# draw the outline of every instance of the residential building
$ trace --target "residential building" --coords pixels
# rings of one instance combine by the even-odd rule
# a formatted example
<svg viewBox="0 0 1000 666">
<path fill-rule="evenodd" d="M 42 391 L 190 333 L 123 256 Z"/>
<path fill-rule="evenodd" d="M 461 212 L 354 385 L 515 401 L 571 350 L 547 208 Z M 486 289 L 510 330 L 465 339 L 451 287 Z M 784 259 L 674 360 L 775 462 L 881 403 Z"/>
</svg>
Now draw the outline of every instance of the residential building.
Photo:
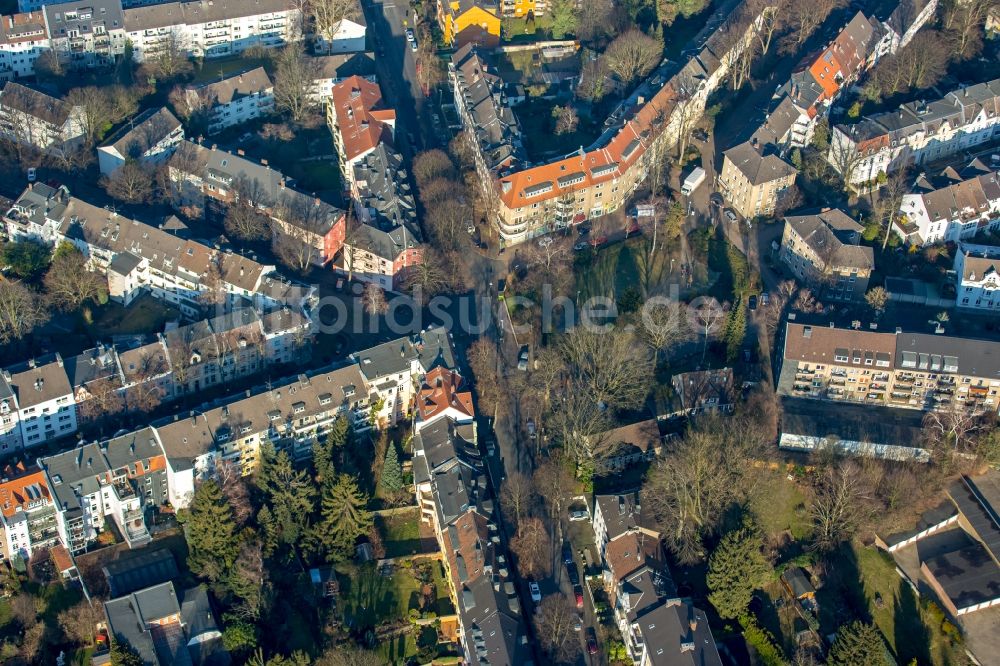
<svg viewBox="0 0 1000 666">
<path fill-rule="evenodd" d="M 483 141 L 477 140 L 481 155 L 476 159 L 485 196 L 491 203 L 502 246 L 523 242 L 536 236 L 618 210 L 645 179 L 651 164 L 657 164 L 676 141 L 682 128 L 688 128 L 703 111 L 708 96 L 724 81 L 735 58 L 747 47 L 761 24 L 761 15 L 755 15 L 747 4 L 738 4 L 720 25 L 714 24 L 695 39 L 701 45 L 676 74 L 673 63 L 664 63 L 653 71 L 645 82 L 638 86 L 611 117 L 605 132 L 588 148 L 556 160 L 529 166 L 512 158 L 517 153 L 505 142 L 499 155 L 484 154 Z M 475 82 L 476 72 L 483 69 L 469 64 L 469 71 L 458 76 L 462 56 L 469 56 L 460 49 L 453 57 L 451 77 L 457 106 L 463 104 L 464 89 Z M 462 110 L 463 126 L 474 135 L 482 131 L 478 125 L 468 120 L 469 114 Z M 497 136 L 511 135 L 510 126 L 504 127 Z M 485 168 L 492 163 L 498 165 L 492 172 Z"/>
<path fill-rule="evenodd" d="M 928 177 L 925 173 L 918 177 L 911 192 L 903 196 L 900 208 L 900 217 L 892 230 L 908 243 L 914 245 L 928 245 L 944 242 L 957 242 L 970 239 L 982 231 L 995 231 L 1000 225 L 1000 174 L 987 168 L 978 159 L 960 172 L 949 167 L 936 177 Z"/>
<path fill-rule="evenodd" d="M 926 333 L 892 333 L 858 327 L 848 329 L 831 326 L 816 326 L 790 320 L 786 325 L 783 358 L 777 386 L 780 395 L 830 401 L 840 401 L 918 410 L 953 410 L 976 414 L 998 411 L 1000 387 L 1000 368 L 995 361 L 998 342 L 951 335 Z"/>
<path fill-rule="evenodd" d="M 997 270 L 1000 266 L 1000 248 L 994 246 L 959 243 L 955 253 L 954 270 L 956 277 L 956 305 L 960 308 L 983 312 L 994 312 L 1000 309 L 1000 275 Z"/>
<path fill-rule="evenodd" d="M 348 17 L 341 18 L 336 26 L 336 31 L 331 35 L 316 34 L 313 48 L 316 54 L 334 54 L 357 53 L 365 51 L 366 47 L 366 34 L 367 24 L 360 2 L 356 2 L 354 11 L 349 12 Z"/>
<path fill-rule="evenodd" d="M 426 372 L 415 398 L 415 417 L 414 428 L 418 432 L 440 418 L 447 418 L 459 424 L 471 423 L 474 417 L 472 394 L 464 384 L 462 377 L 455 371 L 440 366 Z"/>
<path fill-rule="evenodd" d="M 480 44 L 491 49 L 499 45 L 501 30 L 501 14 L 498 0 L 438 0 L 438 21 L 442 31 L 445 43 L 455 48 L 459 48 L 471 43 Z M 519 5 L 523 13 L 525 0 L 516 0 L 516 4 L 512 2 L 505 2 L 505 7 L 510 4 L 514 9 Z M 528 0 L 533 6 L 537 3 L 533 0 Z"/>
<path fill-rule="evenodd" d="M 964 152 L 994 139 L 1000 132 L 997 128 L 1000 123 L 1000 79 L 959 88 L 936 100 L 904 103 L 897 110 L 870 115 L 851 125 L 838 124 L 832 129 L 830 150 L 827 158 L 831 165 L 853 185 L 877 184 L 878 179 L 907 167 L 924 165 Z"/>
<path fill-rule="evenodd" d="M 35 63 L 40 55 L 50 50 L 50 42 L 43 12 L 32 10 L 27 12 L 0 17 L 0 80 L 10 80 L 33 76 Z"/>
<path fill-rule="evenodd" d="M 724 161 L 718 185 L 728 204 L 741 215 L 749 219 L 773 215 L 784 192 L 795 184 L 796 168 L 784 160 L 769 146 L 762 146 L 756 139 L 738 145 L 724 152 Z"/>
<path fill-rule="evenodd" d="M 103 175 L 110 176 L 127 161 L 134 160 L 144 165 L 154 165 L 163 163 L 172 155 L 180 141 L 184 139 L 184 129 L 179 120 L 164 106 L 147 110 L 137 115 L 118 131 L 106 140 L 97 150 L 100 171 Z"/>
<path fill-rule="evenodd" d="M 867 290 L 869 280 L 874 267 L 873 248 L 860 245 L 862 226 L 840 209 L 825 209 L 816 213 L 784 217 L 784 228 L 779 256 L 800 281 L 819 289 L 823 299 L 861 302 Z"/>
<path fill-rule="evenodd" d="M 310 69 L 316 73 L 310 89 L 310 97 L 316 103 L 325 105 L 331 98 L 333 86 L 353 76 L 357 76 L 375 82 L 375 60 L 374 53 L 370 51 L 362 51 L 329 55 L 307 56 L 311 62 Z"/>
<path fill-rule="evenodd" d="M 112 520 L 131 549 L 151 541 L 146 519 L 168 503 L 168 481 L 164 456 L 153 430 L 147 427 L 104 441 L 86 444 L 74 449 L 38 459 L 39 465 L 46 475 L 47 483 L 56 500 L 58 529 L 61 542 L 72 554 L 82 551 L 104 530 L 108 520 Z"/>
<path fill-rule="evenodd" d="M 108 595 L 112 599 L 127 595 L 151 586 L 162 584 L 180 577 L 180 573 L 174 556 L 168 547 L 151 545 L 126 558 L 108 561 L 101 568 L 107 585 Z"/>
<path fill-rule="evenodd" d="M 642 532 L 652 539 L 658 539 L 659 533 L 652 526 L 648 516 L 644 520 L 639 494 L 633 492 L 616 494 L 595 496 L 592 514 L 592 525 L 599 554 L 603 562 L 607 544 L 621 536 L 631 532 Z"/>
<path fill-rule="evenodd" d="M 67 153 L 83 144 L 84 132 L 83 109 L 36 89 L 9 80 L 0 91 L 0 135 L 12 141 L 33 147 L 41 151 L 58 154 Z"/>
<path fill-rule="evenodd" d="M 56 524 L 56 509 L 43 472 L 36 468 L 26 469 L 22 464 L 15 468 L 6 468 L 0 485 L 0 525 L 3 533 L 2 546 L 4 559 L 9 562 L 13 557 L 19 557 L 26 561 L 30 559 L 34 552 L 57 544 L 59 540 Z"/>
<path fill-rule="evenodd" d="M 381 90 L 377 84 L 359 76 L 352 76 L 333 86 L 327 112 L 327 122 L 333 136 L 345 182 L 349 187 L 353 182 L 355 165 L 383 143 L 392 144 L 395 128 L 395 110 L 385 108 Z"/>
<path fill-rule="evenodd" d="M 170 179 L 174 184 L 173 205 L 179 208 L 194 206 L 210 215 L 223 217 L 229 205 L 240 200 L 268 214 L 275 236 L 296 249 L 291 254 L 304 269 L 311 265 L 323 265 L 329 262 L 342 246 L 346 223 L 345 212 L 316 197 L 295 189 L 293 180 L 268 165 L 267 160 L 256 162 L 241 155 L 219 150 L 214 144 L 210 149 L 186 140 L 177 147 L 183 157 L 170 165 Z"/>
<path fill-rule="evenodd" d="M 198 586 L 178 592 L 173 582 L 165 582 L 104 602 L 104 609 L 108 631 L 113 640 L 125 641 L 138 655 L 143 666 L 167 666 L 171 664 L 190 664 L 194 666 L 208 666 L 212 664 L 230 663 L 230 658 L 222 643 L 222 633 L 213 613 L 206 586 Z"/>
<path fill-rule="evenodd" d="M 671 383 L 675 396 L 675 407 L 672 414 L 682 414 L 691 415 L 707 412 L 731 412 L 737 396 L 733 371 L 729 366 L 724 368 L 684 372 L 672 376 Z"/>
<path fill-rule="evenodd" d="M 662 453 L 663 440 L 657 419 L 652 418 L 615 428 L 586 438 L 586 442 L 594 462 L 594 470 L 598 475 L 621 471 L 634 465 L 653 460 Z"/>
<path fill-rule="evenodd" d="M 116 57 L 124 53 L 126 44 L 125 18 L 120 0 L 73 0 L 56 4 L 47 4 L 42 9 L 49 35 L 51 48 L 62 62 L 71 69 L 81 69 L 108 66 L 114 63 Z"/>
<path fill-rule="evenodd" d="M 185 91 L 188 107 L 205 116 L 207 134 L 211 135 L 272 113 L 274 109 L 274 86 L 263 67 L 259 67 L 223 78 L 218 81 L 196 86 L 188 86 Z"/>
<path fill-rule="evenodd" d="M 383 142 L 355 165 L 352 192 L 358 223 L 349 233 L 345 233 L 342 256 L 338 263 L 339 267 L 357 279 L 377 284 L 386 291 L 398 290 L 409 269 L 419 264 L 422 259 L 424 248 L 419 231 L 415 202 L 403 165 L 402 157 Z"/>
<path fill-rule="evenodd" d="M 124 11 L 124 24 L 128 39 L 133 44 L 133 58 L 139 63 L 163 49 L 179 50 L 192 57 L 216 58 L 240 53 L 252 47 L 276 48 L 301 39 L 301 11 L 296 5 L 285 0 L 256 0 L 252 2 L 186 0 L 131 7 Z"/>
<path fill-rule="evenodd" d="M 17 447 L 31 448 L 59 438 L 72 435 L 77 429 L 77 415 L 72 388 L 61 356 L 56 353 L 9 367 L 0 372 L 0 408 L 5 428 L 17 425 L 17 434 L 8 429 L 2 445 L 9 454 Z"/>
<path fill-rule="evenodd" d="M 895 52 L 907 45 L 921 28 L 934 17 L 938 4 L 938 0 L 900 0 L 891 13 L 882 23 L 884 34 L 882 41 L 882 48 L 888 52 Z"/>
<path fill-rule="evenodd" d="M 418 349 L 410 339 L 402 337 L 350 355 L 351 360 L 358 363 L 368 385 L 379 387 L 380 402 L 372 401 L 374 416 L 380 424 L 394 425 L 410 415 L 410 411 L 413 406 L 419 379 L 424 373 Z"/>
</svg>

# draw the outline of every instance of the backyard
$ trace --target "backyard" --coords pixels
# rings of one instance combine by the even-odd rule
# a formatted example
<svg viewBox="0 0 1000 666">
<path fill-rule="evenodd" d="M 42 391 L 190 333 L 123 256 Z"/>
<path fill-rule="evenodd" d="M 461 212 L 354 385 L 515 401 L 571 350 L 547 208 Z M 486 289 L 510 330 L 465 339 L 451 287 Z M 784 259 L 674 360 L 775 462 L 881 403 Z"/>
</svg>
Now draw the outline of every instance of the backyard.
<svg viewBox="0 0 1000 666">
<path fill-rule="evenodd" d="M 433 552 L 437 551 L 437 545 L 429 529 L 422 534 L 421 524 L 418 507 L 414 507 L 389 514 L 382 514 L 376 515 L 375 521 L 381 535 L 385 551 L 385 558 L 393 558 Z"/>
<path fill-rule="evenodd" d="M 560 103 L 556 100 L 538 97 L 529 97 L 525 102 L 515 107 L 514 112 L 524 134 L 524 144 L 531 160 L 540 160 L 563 156 L 582 147 L 586 148 L 596 140 L 602 131 L 601 119 L 595 119 L 581 112 L 578 113 L 578 123 L 573 131 L 556 134 L 556 118 L 552 115 L 556 106 L 568 105 L 572 106 L 572 102 Z"/>
</svg>

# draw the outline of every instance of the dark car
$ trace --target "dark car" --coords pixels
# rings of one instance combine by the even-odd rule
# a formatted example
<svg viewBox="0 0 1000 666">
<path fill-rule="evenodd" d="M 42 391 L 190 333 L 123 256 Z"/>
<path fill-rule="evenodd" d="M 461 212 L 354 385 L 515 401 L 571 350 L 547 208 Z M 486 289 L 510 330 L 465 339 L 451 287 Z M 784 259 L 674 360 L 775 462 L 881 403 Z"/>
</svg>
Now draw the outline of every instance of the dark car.
<svg viewBox="0 0 1000 666">
<path fill-rule="evenodd" d="M 578 235 L 583 236 L 587 235 L 591 230 L 590 226 L 585 224 L 581 224 L 577 226 L 577 231 Z"/>
<path fill-rule="evenodd" d="M 579 585 L 580 581 L 579 574 L 576 564 L 570 561 L 566 566 L 570 583 L 575 586 Z"/>
<path fill-rule="evenodd" d="M 598 650 L 598 646 L 597 642 L 596 633 L 593 627 L 588 627 L 587 632 L 587 649 L 589 654 L 593 655 L 597 654 Z"/>
<path fill-rule="evenodd" d="M 752 311 L 756 310 L 758 303 L 758 299 L 757 295 L 750 295 L 748 301 L 748 308 Z"/>
<path fill-rule="evenodd" d="M 584 603 L 583 590 L 581 585 L 575 583 L 574 587 L 574 591 L 576 606 L 578 609 L 582 609 L 584 607 Z"/>
<path fill-rule="evenodd" d="M 564 541 L 562 547 L 562 554 L 564 563 L 569 564 L 573 563 L 574 560 L 573 555 L 572 544 L 568 541 Z"/>
</svg>

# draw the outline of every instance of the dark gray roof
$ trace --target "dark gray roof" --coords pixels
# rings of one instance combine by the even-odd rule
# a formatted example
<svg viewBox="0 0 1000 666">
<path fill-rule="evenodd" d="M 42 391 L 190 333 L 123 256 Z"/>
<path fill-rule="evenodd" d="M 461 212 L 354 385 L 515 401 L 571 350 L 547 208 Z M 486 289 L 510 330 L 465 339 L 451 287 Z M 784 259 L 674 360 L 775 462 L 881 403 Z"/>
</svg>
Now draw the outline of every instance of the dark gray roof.
<svg viewBox="0 0 1000 666">
<path fill-rule="evenodd" d="M 108 270 L 122 276 L 127 276 L 139 266 L 142 262 L 140 258 L 130 252 L 123 252 L 115 255 L 110 264 Z"/>
<path fill-rule="evenodd" d="M 372 224 L 361 224 L 354 231 L 349 243 L 355 248 L 369 252 L 383 259 L 393 261 L 404 251 L 417 248 L 420 244 L 420 239 L 414 229 L 408 224 L 402 224 L 398 226 L 381 228 Z"/>
<path fill-rule="evenodd" d="M 628 493 L 605 495 L 599 495 L 595 497 L 595 506 L 599 506 L 606 528 L 607 536 L 609 541 L 629 531 L 640 527 L 642 523 L 641 516 L 641 505 L 638 493 Z"/>
<path fill-rule="evenodd" d="M 96 27 L 103 26 L 107 32 L 111 32 L 124 29 L 125 20 L 121 0 L 77 0 L 56 4 L 46 4 L 43 9 L 52 39 L 66 38 L 68 30 L 76 30 L 82 35 L 93 33 Z M 68 16 L 71 12 L 75 12 L 75 19 Z"/>
<path fill-rule="evenodd" d="M 636 620 L 652 666 L 722 666 L 722 661 L 715 643 L 705 612 L 678 599 L 672 599 L 647 611 Z"/>
<path fill-rule="evenodd" d="M 743 174 L 752 185 L 758 185 L 791 176 L 796 175 L 796 168 L 777 155 L 769 152 L 763 152 L 750 142 L 744 142 L 724 152 L 725 157 L 731 161 Z"/>
<path fill-rule="evenodd" d="M 390 232 L 401 225 L 410 225 L 409 234 L 419 242 L 419 234 L 416 230 L 417 226 L 416 206 L 401 155 L 393 150 L 384 142 L 354 166 L 355 183 L 359 184 L 360 193 L 356 200 L 359 207 L 367 210 L 372 217 L 375 226 L 386 232 Z"/>
<path fill-rule="evenodd" d="M 902 333 L 897 336 L 896 352 L 893 366 L 897 369 L 928 369 L 935 371 L 993 379 L 1000 379 L 1000 347 L 994 342 L 969 338 L 916 333 Z"/>
<path fill-rule="evenodd" d="M 472 424 L 455 424 L 451 418 L 443 418 L 424 426 L 414 436 L 414 450 L 422 452 L 428 468 L 432 472 L 453 461 L 459 461 L 471 467 L 480 468 L 482 463 L 475 435 L 475 430 Z"/>
<path fill-rule="evenodd" d="M 863 227 L 839 209 L 830 209 L 813 214 L 789 216 L 784 219 L 828 267 L 846 267 L 870 270 L 874 268 L 874 256 L 872 247 L 858 245 Z"/>
<path fill-rule="evenodd" d="M 920 518 L 914 528 L 905 531 L 894 533 L 881 540 L 890 548 L 898 544 L 909 540 L 924 531 L 947 520 L 952 517 L 958 514 L 955 504 L 951 501 L 946 500 L 937 506 L 921 514 Z"/>
<path fill-rule="evenodd" d="M 454 351 L 449 332 L 443 326 L 425 330 L 421 333 L 418 349 L 421 364 L 426 373 L 434 368 L 440 366 L 453 370 L 457 367 L 454 355 Z"/>
<path fill-rule="evenodd" d="M 955 541 L 955 549 L 939 553 L 922 562 L 950 600 L 959 610 L 1000 598 L 1000 568 L 983 545 L 971 539 L 959 528 L 943 535 L 952 535 Z"/>
<path fill-rule="evenodd" d="M 38 118 L 59 127 L 65 124 L 73 110 L 73 106 L 61 99 L 52 96 L 35 88 L 30 87 L 11 81 L 5 85 L 0 93 L 0 106 L 13 109 Z"/>
<path fill-rule="evenodd" d="M 310 58 L 323 78 L 344 79 L 353 76 L 370 77 L 375 75 L 375 62 L 374 53 L 370 52 L 363 52 L 315 56 Z"/>
<path fill-rule="evenodd" d="M 1000 558 L 1000 515 L 994 503 L 1000 501 L 998 494 L 998 472 L 991 471 L 986 474 L 976 477 L 964 476 L 949 487 L 948 493 L 960 512 L 986 548 L 992 553 L 995 558 Z"/>
<path fill-rule="evenodd" d="M 170 2 L 154 4 L 131 8 L 124 12 L 125 29 L 130 32 L 186 24 L 191 25 L 284 11 L 289 10 L 291 3 L 287 0 L 256 0 L 249 2 L 242 0 L 192 0 L 184 2 Z"/>
<path fill-rule="evenodd" d="M 139 654 L 145 664 L 155 666 L 165 665 L 174 662 L 162 660 L 152 633 L 147 627 L 151 623 L 180 613 L 180 605 L 173 582 L 167 582 L 146 588 L 104 603 L 110 633 L 114 636 L 127 641 Z"/>
<path fill-rule="evenodd" d="M 139 590 L 170 581 L 178 576 L 179 572 L 172 552 L 166 548 L 143 549 L 135 553 L 126 553 L 120 559 L 109 562 L 102 569 L 107 581 L 111 598 L 116 598 Z"/>
<path fill-rule="evenodd" d="M 65 367 L 70 384 L 76 390 L 90 382 L 115 375 L 118 371 L 117 362 L 112 348 L 97 347 L 87 350 L 76 356 L 65 361 Z"/>
<path fill-rule="evenodd" d="M 111 147 L 123 158 L 137 158 L 156 145 L 181 126 L 180 121 L 165 107 L 147 109 L 133 118 L 102 144 L 102 147 Z"/>
<path fill-rule="evenodd" d="M 459 610 L 465 632 L 464 638 L 473 663 L 482 664 L 528 666 L 533 665 L 532 652 L 521 614 L 511 607 L 506 587 L 502 585 L 496 590 L 489 576 L 481 576 L 461 586 Z"/>
<path fill-rule="evenodd" d="M 51 354 L 7 368 L 4 372 L 6 379 L 17 398 L 18 407 L 22 409 L 38 405 L 57 398 L 71 395 L 73 390 L 65 367 L 60 354 Z"/>
<path fill-rule="evenodd" d="M 273 88 L 273 84 L 263 67 L 259 67 L 231 75 L 219 81 L 204 84 L 200 86 L 188 88 L 195 91 L 205 99 L 211 106 L 228 104 L 240 98 L 259 93 L 263 93 Z"/>
<path fill-rule="evenodd" d="M 409 338 L 403 337 L 376 346 L 354 354 L 360 364 L 360 371 L 370 380 L 396 374 L 409 373 L 412 361 L 418 359 L 418 352 Z"/>
</svg>

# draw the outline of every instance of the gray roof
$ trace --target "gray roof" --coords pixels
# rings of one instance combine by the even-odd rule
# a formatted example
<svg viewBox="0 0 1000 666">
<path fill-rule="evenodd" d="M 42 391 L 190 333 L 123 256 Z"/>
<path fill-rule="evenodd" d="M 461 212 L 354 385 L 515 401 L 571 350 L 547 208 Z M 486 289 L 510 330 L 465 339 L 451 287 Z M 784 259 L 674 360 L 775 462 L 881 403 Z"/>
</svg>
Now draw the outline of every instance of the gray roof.
<svg viewBox="0 0 1000 666">
<path fill-rule="evenodd" d="M 357 205 L 366 210 L 372 215 L 375 226 L 387 232 L 402 225 L 410 225 L 409 234 L 419 243 L 419 234 L 414 232 L 417 225 L 416 205 L 401 155 L 393 150 L 384 142 L 354 166 L 355 183 L 359 185 L 360 192 L 357 198 Z"/>
<path fill-rule="evenodd" d="M 350 246 L 360 250 L 364 250 L 389 261 L 393 261 L 404 251 L 417 248 L 420 244 L 420 239 L 411 226 L 407 223 L 394 227 L 388 226 L 384 228 L 371 224 L 361 224 L 354 231 L 350 240 Z"/>
<path fill-rule="evenodd" d="M 369 380 L 373 380 L 391 375 L 411 372 L 411 362 L 419 358 L 418 352 L 409 338 L 402 337 L 353 354 L 360 364 L 360 370 Z"/>
<path fill-rule="evenodd" d="M 463 583 L 460 591 L 459 612 L 465 632 L 465 643 L 475 663 L 485 664 L 529 666 L 533 663 L 532 652 L 520 612 L 511 607 L 509 596 L 503 584 L 496 590 L 489 576 L 481 576 L 467 583 Z"/>
<path fill-rule="evenodd" d="M 375 75 L 375 57 L 371 51 L 317 56 L 310 56 L 309 59 L 322 77 L 334 79 L 343 79 L 353 76 L 371 77 Z"/>
<path fill-rule="evenodd" d="M 791 226 L 795 231 L 820 259 L 831 268 L 852 268 L 870 270 L 874 268 L 874 256 L 872 247 L 859 245 L 862 226 L 839 209 L 829 209 L 814 214 L 791 216 L 785 217 L 785 223 Z"/>
<path fill-rule="evenodd" d="M 108 267 L 108 271 L 123 276 L 127 276 L 142 264 L 142 259 L 138 257 L 130 252 L 122 252 L 115 255 Z"/>
<path fill-rule="evenodd" d="M 60 355 L 52 354 L 11 367 L 4 371 L 9 385 L 16 395 L 19 409 L 25 409 L 64 396 L 70 396 L 73 392 L 66 369 Z"/>
<path fill-rule="evenodd" d="M 600 507 L 601 514 L 605 524 L 608 540 L 610 541 L 621 535 L 642 526 L 641 506 L 637 492 L 619 494 L 599 495 L 595 497 L 595 506 Z"/>
<path fill-rule="evenodd" d="M 95 28 L 103 26 L 108 33 L 124 29 L 125 21 L 121 0 L 76 0 L 57 4 L 46 4 L 43 9 L 52 39 L 66 38 L 68 30 L 76 30 L 82 35 L 93 33 Z M 75 18 L 69 18 L 70 13 L 75 11 Z"/>
<path fill-rule="evenodd" d="M 775 154 L 767 152 L 763 152 L 748 141 L 729 149 L 724 152 L 725 157 L 736 166 L 752 185 L 757 185 L 796 175 L 796 168 Z"/>
<path fill-rule="evenodd" d="M 117 375 L 118 367 L 116 358 L 111 348 L 98 347 L 87 350 L 76 356 L 66 360 L 64 364 L 68 379 L 72 387 L 76 390 L 92 381 Z"/>
<path fill-rule="evenodd" d="M 449 369 L 456 369 L 457 367 L 454 355 L 454 350 L 448 330 L 443 327 L 438 327 L 425 330 L 421 333 L 418 351 L 423 369 L 428 372 L 439 365 Z"/>
<path fill-rule="evenodd" d="M 961 529 L 957 528 L 934 536 L 934 541 L 940 541 L 950 538 L 950 548 L 936 554 L 921 562 L 927 569 L 956 608 L 960 610 L 985 602 L 1000 599 L 1000 568 L 985 547 L 979 542 L 972 539 Z"/>
<path fill-rule="evenodd" d="M 165 107 L 147 109 L 133 118 L 102 144 L 101 148 L 112 148 L 123 158 L 137 158 L 156 145 L 181 126 L 180 121 Z"/>
<path fill-rule="evenodd" d="M 102 569 L 108 585 L 110 596 L 116 598 L 155 585 L 167 582 L 179 576 L 179 572 L 172 552 L 167 548 L 150 549 L 144 548 L 135 553 L 122 553 L 123 556 L 104 565 Z"/>
<path fill-rule="evenodd" d="M 1000 346 L 996 342 L 950 336 L 916 333 L 901 333 L 896 336 L 897 342 L 893 366 L 900 370 L 912 369 L 980 377 L 988 379 L 1000 379 Z"/>
<path fill-rule="evenodd" d="M 55 97 L 35 88 L 30 87 L 11 81 L 5 84 L 0 94 L 0 107 L 13 109 L 38 118 L 58 127 L 63 126 L 71 116 L 74 107 L 63 100 Z"/>
<path fill-rule="evenodd" d="M 678 599 L 672 599 L 651 609 L 636 620 L 652 666 L 719 666 L 723 664 L 710 629 L 705 612 Z"/>
<path fill-rule="evenodd" d="M 188 91 L 194 91 L 212 106 L 228 104 L 238 99 L 267 91 L 273 89 L 273 84 L 263 67 L 258 67 L 253 69 L 231 75 L 219 81 L 209 83 L 196 87 L 190 87 Z"/>
<path fill-rule="evenodd" d="M 287 0 L 256 0 L 250 3 L 243 0 L 214 0 L 210 2 L 202 0 L 192 0 L 185 2 L 169 2 L 130 8 L 124 12 L 124 21 L 125 29 L 130 32 L 186 24 L 190 25 L 285 11 L 289 10 L 293 4 Z"/>
</svg>

